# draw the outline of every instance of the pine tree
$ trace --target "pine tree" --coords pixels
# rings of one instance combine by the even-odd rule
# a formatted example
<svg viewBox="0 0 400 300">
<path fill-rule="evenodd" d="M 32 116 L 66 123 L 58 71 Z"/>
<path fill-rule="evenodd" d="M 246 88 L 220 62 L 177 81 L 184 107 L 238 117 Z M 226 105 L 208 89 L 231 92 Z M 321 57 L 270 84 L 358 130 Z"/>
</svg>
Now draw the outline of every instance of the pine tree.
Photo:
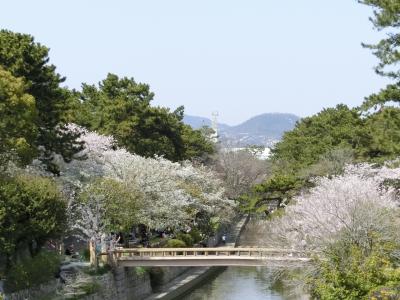
<svg viewBox="0 0 400 300">
<path fill-rule="evenodd" d="M 52 162 L 54 153 L 61 154 L 66 161 L 71 160 L 73 155 L 81 149 L 82 145 L 76 142 L 77 136 L 65 130 L 65 126 L 68 120 L 65 113 L 69 104 L 69 91 L 59 85 L 66 79 L 56 72 L 56 67 L 50 64 L 48 55 L 49 49 L 41 44 L 35 42 L 32 36 L 25 34 L 16 33 L 6 30 L 0 30 L 0 66 L 11 73 L 14 77 L 22 78 L 27 86 L 26 93 L 32 95 L 35 99 L 37 112 L 36 125 L 38 129 L 38 134 L 34 144 L 40 151 L 41 159 L 46 162 L 48 166 L 53 172 L 57 172 L 56 166 Z"/>
<path fill-rule="evenodd" d="M 379 63 L 375 68 L 377 74 L 393 79 L 395 82 L 387 86 L 378 93 L 367 97 L 362 107 L 367 110 L 373 107 L 383 106 L 389 102 L 400 102 L 400 71 L 398 68 L 398 64 L 400 61 L 400 34 L 399 30 L 400 24 L 400 1 L 396 0 L 364 0 L 359 2 L 373 7 L 374 11 L 374 15 L 370 19 L 376 29 L 380 31 L 387 30 L 386 37 L 375 44 L 363 44 L 364 47 L 372 50 L 375 56 L 379 59 Z"/>
</svg>

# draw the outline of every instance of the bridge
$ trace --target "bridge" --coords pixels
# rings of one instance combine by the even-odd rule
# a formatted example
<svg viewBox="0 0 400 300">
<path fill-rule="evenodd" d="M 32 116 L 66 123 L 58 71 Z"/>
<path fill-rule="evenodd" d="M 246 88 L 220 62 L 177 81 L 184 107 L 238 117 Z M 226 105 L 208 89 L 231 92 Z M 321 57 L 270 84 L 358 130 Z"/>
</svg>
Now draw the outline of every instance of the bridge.
<svg viewBox="0 0 400 300">
<path fill-rule="evenodd" d="M 311 259 L 310 255 L 303 251 L 269 248 L 252 248 L 230 247 L 219 247 L 217 248 L 119 248 L 113 251 L 102 253 L 99 255 L 107 255 L 110 263 L 115 266 L 122 267 L 155 266 L 163 267 L 164 266 L 254 266 L 277 265 L 298 264 L 308 263 Z"/>
</svg>

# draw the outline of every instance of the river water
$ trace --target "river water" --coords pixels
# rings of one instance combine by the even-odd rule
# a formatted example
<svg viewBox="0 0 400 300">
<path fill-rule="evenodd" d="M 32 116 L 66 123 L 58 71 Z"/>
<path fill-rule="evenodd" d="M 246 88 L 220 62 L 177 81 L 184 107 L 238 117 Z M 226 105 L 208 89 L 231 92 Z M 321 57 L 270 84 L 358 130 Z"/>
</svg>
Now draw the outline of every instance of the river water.
<svg viewBox="0 0 400 300">
<path fill-rule="evenodd" d="M 286 287 L 281 284 L 273 283 L 273 270 L 267 267 L 228 267 L 223 271 L 211 278 L 202 285 L 198 287 L 185 296 L 178 299 L 191 300 L 257 300 L 261 299 L 268 300 L 305 300 L 310 298 L 304 294 L 295 291 L 291 288 Z"/>
</svg>

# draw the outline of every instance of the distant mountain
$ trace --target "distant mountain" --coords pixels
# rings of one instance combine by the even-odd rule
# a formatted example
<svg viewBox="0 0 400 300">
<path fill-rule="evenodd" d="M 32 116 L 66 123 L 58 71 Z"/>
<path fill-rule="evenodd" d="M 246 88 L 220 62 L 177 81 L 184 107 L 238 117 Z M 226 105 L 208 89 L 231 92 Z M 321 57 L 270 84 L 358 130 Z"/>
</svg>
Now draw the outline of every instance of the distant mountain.
<svg viewBox="0 0 400 300">
<path fill-rule="evenodd" d="M 266 113 L 254 117 L 236 126 L 231 126 L 224 124 L 219 124 L 218 126 L 220 139 L 222 143 L 226 143 L 235 147 L 241 147 L 249 145 L 260 145 L 269 147 L 271 146 L 281 139 L 282 135 L 286 131 L 292 130 L 299 119 L 299 117 L 295 115 L 286 113 Z M 194 128 L 200 128 L 203 126 L 211 126 L 211 119 L 193 116 L 184 116 L 184 122 L 190 125 Z"/>
</svg>

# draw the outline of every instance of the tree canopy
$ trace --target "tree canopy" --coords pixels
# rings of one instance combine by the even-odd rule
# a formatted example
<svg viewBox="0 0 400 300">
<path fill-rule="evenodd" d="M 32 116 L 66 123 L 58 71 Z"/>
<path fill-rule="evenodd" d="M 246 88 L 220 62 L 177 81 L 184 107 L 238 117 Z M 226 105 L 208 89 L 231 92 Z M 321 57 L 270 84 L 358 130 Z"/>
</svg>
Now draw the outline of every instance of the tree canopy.
<svg viewBox="0 0 400 300">
<path fill-rule="evenodd" d="M 15 155 L 17 160 L 19 160 L 23 163 L 29 163 L 36 153 L 35 142 L 37 135 L 38 129 L 35 122 L 37 115 L 36 103 L 35 98 L 25 92 L 26 86 L 22 79 L 14 77 L 11 73 L 5 70 L 0 66 L 0 151 L 3 161 L 6 156 Z"/>
<path fill-rule="evenodd" d="M 71 222 L 71 229 L 85 237 L 98 236 L 110 230 L 120 230 L 129 229 L 133 223 L 146 225 L 150 228 L 165 229 L 183 229 L 206 216 L 209 220 L 216 216 L 222 221 L 228 220 L 232 212 L 233 202 L 224 196 L 224 189 L 214 173 L 205 167 L 196 166 L 190 162 L 172 162 L 162 157 L 152 158 L 146 158 L 129 152 L 122 148 L 115 147 L 115 143 L 112 137 L 97 134 L 76 126 L 71 126 L 71 130 L 79 130 L 86 149 L 78 155 L 87 157 L 85 160 L 77 159 L 70 163 L 60 162 L 61 176 L 56 179 L 63 188 L 64 192 L 69 198 L 69 205 L 68 209 Z"/>
<path fill-rule="evenodd" d="M 320 159 L 322 155 L 336 148 L 345 147 L 356 148 L 365 143 L 365 137 L 366 133 L 363 127 L 364 121 L 356 110 L 349 109 L 346 105 L 341 104 L 333 108 L 327 108 L 315 115 L 301 119 L 292 131 L 285 133 L 282 139 L 272 150 L 272 159 L 279 167 L 280 171 L 296 172 L 315 163 Z M 282 169 L 283 163 L 285 165 Z"/>
<path fill-rule="evenodd" d="M 38 133 L 34 142 L 35 147 L 41 150 L 41 159 L 51 167 L 51 162 L 53 157 L 53 153 L 58 153 L 62 155 L 65 160 L 70 161 L 73 155 L 81 149 L 81 145 L 77 144 L 75 141 L 77 137 L 66 131 L 64 127 L 68 120 L 66 113 L 68 106 L 69 92 L 59 85 L 66 79 L 56 72 L 56 67 L 50 64 L 48 55 L 49 49 L 41 44 L 35 42 L 32 36 L 25 34 L 16 33 L 6 30 L 0 30 L 0 65 L 14 76 L 23 80 L 25 84 L 25 93 L 31 95 L 35 100 L 37 115 L 35 119 L 35 123 Z"/>
<path fill-rule="evenodd" d="M 7 257 L 11 257 L 28 246 L 32 254 L 39 251 L 44 242 L 51 238 L 56 238 L 60 236 L 65 229 L 66 221 L 66 204 L 54 182 L 50 179 L 22 173 L 15 176 L 0 179 L 0 255 Z"/>
<path fill-rule="evenodd" d="M 213 152 L 213 145 L 198 131 L 193 129 L 182 122 L 183 116 L 183 107 L 179 107 L 175 111 L 171 111 L 167 108 L 151 106 L 154 95 L 147 84 L 136 83 L 134 79 L 125 77 L 121 78 L 113 74 L 108 74 L 107 78 L 100 82 L 98 86 L 83 84 L 82 91 L 75 93 L 75 101 L 74 114 L 76 123 L 89 129 L 108 135 L 113 135 L 119 146 L 126 148 L 129 152 L 148 157 L 158 155 L 174 161 L 189 159 L 202 156 Z"/>
</svg>

